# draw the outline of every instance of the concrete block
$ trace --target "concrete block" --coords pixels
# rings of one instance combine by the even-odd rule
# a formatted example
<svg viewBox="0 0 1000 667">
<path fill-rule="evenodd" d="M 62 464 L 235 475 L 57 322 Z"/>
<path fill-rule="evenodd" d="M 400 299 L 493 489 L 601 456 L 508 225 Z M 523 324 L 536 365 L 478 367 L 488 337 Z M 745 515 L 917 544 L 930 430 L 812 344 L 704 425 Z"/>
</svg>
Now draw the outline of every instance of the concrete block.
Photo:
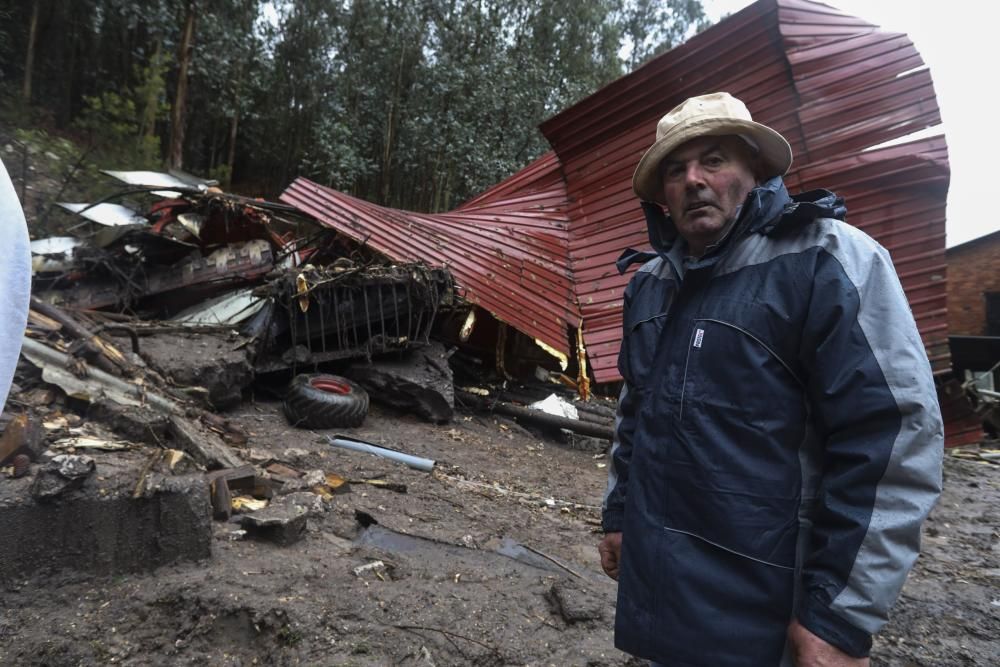
<svg viewBox="0 0 1000 667">
<path fill-rule="evenodd" d="M 201 475 L 155 476 L 147 481 L 143 495 L 138 498 L 131 497 L 146 457 L 137 451 L 125 455 L 95 456 L 97 471 L 85 477 L 79 488 L 69 488 L 44 502 L 39 502 L 30 494 L 35 476 L 0 481 L 0 581 L 14 579 L 35 571 L 67 569 L 105 574 L 145 571 L 178 560 L 195 560 L 211 557 L 212 525 L 208 486 Z"/>
</svg>

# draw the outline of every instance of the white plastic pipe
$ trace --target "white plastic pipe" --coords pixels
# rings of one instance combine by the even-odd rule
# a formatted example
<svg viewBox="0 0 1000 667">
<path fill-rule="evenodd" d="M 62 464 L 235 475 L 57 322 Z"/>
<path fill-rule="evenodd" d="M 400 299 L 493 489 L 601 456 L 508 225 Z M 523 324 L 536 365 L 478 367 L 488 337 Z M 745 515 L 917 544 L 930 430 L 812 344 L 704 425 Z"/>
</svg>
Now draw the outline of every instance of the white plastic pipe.
<svg viewBox="0 0 1000 667">
<path fill-rule="evenodd" d="M 334 446 L 350 450 L 366 453 L 385 458 L 404 464 L 412 468 L 426 472 L 431 472 L 435 464 L 433 460 L 414 456 L 361 441 L 338 437 L 326 436 L 329 443 Z"/>
</svg>

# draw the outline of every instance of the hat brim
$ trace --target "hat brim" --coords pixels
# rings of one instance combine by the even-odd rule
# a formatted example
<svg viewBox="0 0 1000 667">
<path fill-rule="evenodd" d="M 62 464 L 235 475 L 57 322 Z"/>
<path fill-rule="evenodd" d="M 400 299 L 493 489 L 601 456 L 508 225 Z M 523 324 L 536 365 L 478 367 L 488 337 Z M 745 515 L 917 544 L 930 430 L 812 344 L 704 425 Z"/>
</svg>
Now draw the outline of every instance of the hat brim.
<svg viewBox="0 0 1000 667">
<path fill-rule="evenodd" d="M 663 204 L 663 189 L 659 174 L 659 164 L 673 151 L 684 143 L 703 136 L 745 135 L 757 143 L 764 178 L 769 179 L 787 172 L 792 162 L 792 152 L 789 144 L 782 135 L 767 126 L 751 121 L 729 118 L 712 117 L 697 119 L 679 123 L 660 138 L 647 150 L 640 160 L 633 176 L 633 191 L 642 200 Z"/>
</svg>

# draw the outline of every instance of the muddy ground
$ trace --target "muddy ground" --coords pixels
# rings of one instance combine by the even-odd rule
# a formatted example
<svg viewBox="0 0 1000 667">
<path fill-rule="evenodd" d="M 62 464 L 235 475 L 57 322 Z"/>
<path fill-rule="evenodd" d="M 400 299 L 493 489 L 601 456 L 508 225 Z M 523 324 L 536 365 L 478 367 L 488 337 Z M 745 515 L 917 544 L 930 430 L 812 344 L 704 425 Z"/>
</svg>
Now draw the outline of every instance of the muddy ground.
<svg viewBox="0 0 1000 667">
<path fill-rule="evenodd" d="M 287 548 L 242 538 L 235 523 L 215 522 L 212 559 L 162 567 L 152 573 L 106 577 L 68 573 L 31 576 L 1 590 L 0 665 L 555 665 L 641 665 L 612 647 L 615 584 L 601 575 L 595 548 L 607 460 L 592 450 L 571 448 L 503 419 L 459 413 L 453 423 L 438 427 L 378 406 L 354 436 L 438 460 L 435 474 L 418 472 L 378 458 L 329 448 L 319 433 L 288 428 L 277 402 L 259 399 L 233 412 L 252 434 L 246 454 L 260 461 L 271 456 L 303 470 L 319 468 L 355 480 L 378 478 L 406 485 L 406 494 L 354 483 L 350 493 L 334 496 L 325 512 L 310 518 L 306 538 Z M 945 495 L 925 528 L 925 550 L 890 623 L 875 643 L 873 665 L 994 665 L 1000 651 L 1000 467 L 948 459 Z M 379 561 L 385 565 L 354 573 L 356 568 Z"/>
</svg>

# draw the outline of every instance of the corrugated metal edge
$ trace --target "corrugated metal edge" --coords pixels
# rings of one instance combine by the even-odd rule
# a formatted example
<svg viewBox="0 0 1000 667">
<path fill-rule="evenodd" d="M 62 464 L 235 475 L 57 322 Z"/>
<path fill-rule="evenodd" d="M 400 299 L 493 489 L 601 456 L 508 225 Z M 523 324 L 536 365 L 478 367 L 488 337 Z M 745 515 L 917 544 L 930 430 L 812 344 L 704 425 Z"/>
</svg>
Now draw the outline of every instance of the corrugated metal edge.
<svg viewBox="0 0 1000 667">
<path fill-rule="evenodd" d="M 420 214 L 378 206 L 300 178 L 293 182 L 279 199 L 297 207 L 328 226 L 396 261 L 422 260 L 438 266 L 446 266 L 451 271 L 463 296 L 522 332 L 565 355 L 571 354 L 566 331 L 580 322 L 568 267 L 566 234 L 569 224 L 565 191 L 556 155 L 551 152 L 514 176 L 446 214 Z"/>
</svg>

